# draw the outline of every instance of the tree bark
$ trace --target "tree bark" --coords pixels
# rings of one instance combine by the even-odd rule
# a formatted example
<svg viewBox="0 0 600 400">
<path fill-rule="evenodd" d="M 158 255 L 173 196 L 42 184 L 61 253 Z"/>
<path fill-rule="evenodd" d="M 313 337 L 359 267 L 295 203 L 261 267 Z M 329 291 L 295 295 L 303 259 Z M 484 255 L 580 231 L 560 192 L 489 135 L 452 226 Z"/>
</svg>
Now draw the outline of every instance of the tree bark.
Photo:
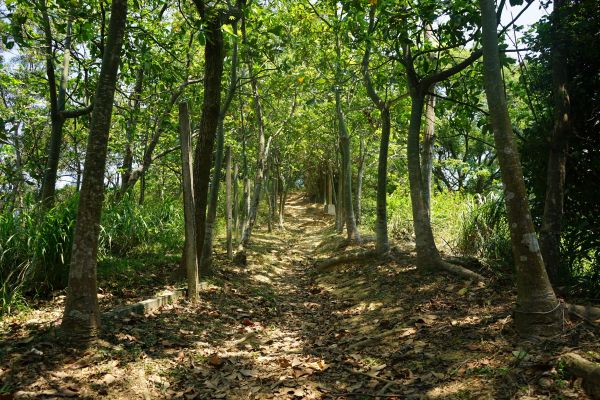
<svg viewBox="0 0 600 400">
<path fill-rule="evenodd" d="M 433 155 L 433 150 L 435 138 L 435 105 L 436 97 L 432 94 L 425 97 L 425 121 L 421 151 L 421 168 L 423 196 L 424 207 L 431 216 L 431 199 L 432 177 Z M 426 43 L 430 43 L 433 35 L 431 23 L 427 23 L 424 30 L 424 39 Z M 432 52 L 428 57 L 431 64 L 436 62 Z M 432 92 L 435 92 L 435 86 L 432 86 Z"/>
<path fill-rule="evenodd" d="M 510 231 L 513 255 L 516 264 L 517 284 L 517 302 L 514 317 L 516 329 L 523 336 L 551 336 L 561 332 L 563 321 L 563 310 L 555 295 L 547 276 L 530 213 L 520 160 L 515 141 L 504 92 L 498 45 L 496 14 L 493 0 L 480 0 L 482 18 L 482 33 L 484 84 L 501 172 Z"/>
<path fill-rule="evenodd" d="M 433 155 L 433 151 L 435 139 L 435 108 L 436 98 L 432 95 L 427 95 L 425 99 L 425 123 L 423 133 L 423 138 L 421 152 L 421 169 L 423 193 L 423 199 L 424 205 L 430 216 L 431 214 L 431 199 L 432 177 Z"/>
<path fill-rule="evenodd" d="M 237 75 L 238 59 L 237 40 L 234 39 L 231 62 L 230 81 L 224 104 L 220 107 L 217 134 L 217 145 L 212 183 L 210 187 L 210 197 L 206 222 L 205 234 L 202 255 L 200 259 L 200 268 L 201 274 L 210 274 L 212 267 L 212 260 L 213 242 L 216 218 L 217 206 L 223 160 L 224 138 L 224 120 L 236 91 L 237 85 Z M 233 23 L 233 33 L 237 35 L 237 24 Z"/>
<path fill-rule="evenodd" d="M 218 17 L 213 17 L 205 22 L 205 32 L 206 40 L 204 60 L 205 60 L 204 95 L 198 140 L 195 151 L 194 168 L 194 192 L 196 200 L 195 207 L 196 231 L 196 242 L 198 258 L 202 260 L 202 256 L 206 226 L 206 212 L 208 200 L 208 193 L 212 156 L 216 132 L 218 127 L 221 101 L 221 80 L 224 62 L 223 35 Z"/>
<path fill-rule="evenodd" d="M 336 112 L 338 119 L 338 127 L 341 155 L 341 170 L 343 173 L 343 200 L 347 233 L 347 239 L 354 240 L 360 242 L 360 235 L 357 229 L 355 220 L 352 196 L 352 172 L 350 158 L 350 139 L 341 104 L 340 90 L 336 90 L 335 96 L 336 100 Z"/>
<path fill-rule="evenodd" d="M 65 119 L 61 112 L 65 110 L 66 96 L 66 89 L 67 85 L 70 60 L 71 40 L 71 22 L 69 21 L 67 25 L 67 32 L 65 40 L 65 49 L 63 53 L 63 59 L 59 90 L 56 92 L 56 82 L 53 59 L 53 51 L 51 27 L 45 0 L 42 5 L 42 13 L 44 24 L 46 60 L 46 69 L 50 94 L 50 108 L 51 130 L 50 139 L 48 143 L 46 167 L 45 167 L 40 196 L 44 209 L 50 209 L 54 203 L 55 188 L 58 172 L 58 168 L 63 137 L 63 130 Z"/>
<path fill-rule="evenodd" d="M 40 194 L 40 198 L 42 202 L 42 207 L 46 210 L 50 209 L 54 204 L 55 188 L 58 175 L 58 170 L 63 139 L 63 129 L 67 118 L 73 118 L 90 113 L 91 107 L 75 110 L 65 110 L 66 104 L 66 92 L 68 81 L 72 38 L 71 34 L 72 24 L 70 19 L 67 23 L 67 30 L 65 39 L 59 87 L 57 93 L 53 56 L 53 37 L 46 2 L 43 0 L 40 6 L 42 14 L 46 57 L 46 72 L 48 80 L 50 103 L 51 134 L 47 149 L 47 157 Z"/>
<path fill-rule="evenodd" d="M 565 11 L 565 0 L 555 0 L 551 20 L 553 25 L 552 56 L 552 77 L 554 101 L 554 125 L 553 134 L 550 140 L 546 182 L 546 192 L 544 210 L 540 235 L 540 247 L 548 275 L 553 284 L 559 283 L 561 278 L 561 260 L 560 245 L 563 211 L 565 184 L 566 163 L 568 154 L 568 140 L 572 133 L 572 125 L 570 115 L 570 101 L 568 85 L 567 63 L 565 59 L 568 33 L 562 23 Z"/>
<path fill-rule="evenodd" d="M 193 163 L 191 139 L 191 131 L 189 114 L 187 101 L 179 104 L 179 119 L 182 165 L 183 194 L 184 202 L 185 242 L 184 258 L 188 289 L 188 297 L 191 302 L 197 302 L 199 299 L 198 291 L 199 287 L 197 257 L 195 242 L 195 236 L 196 232 L 194 215 L 195 209 L 194 203 L 195 203 L 193 188 L 193 173 L 192 169 Z"/>
<path fill-rule="evenodd" d="M 376 3 L 370 7 L 368 35 L 364 55 L 362 61 L 362 71 L 364 83 L 368 95 L 380 111 L 381 115 L 382 128 L 379 151 L 377 182 L 375 231 L 376 235 L 376 250 L 382 255 L 389 252 L 390 248 L 389 243 L 387 224 L 387 165 L 389 142 L 391 127 L 390 105 L 383 101 L 374 89 L 370 76 L 369 67 L 369 62 L 371 50 L 371 40 L 370 36 L 374 30 L 374 20 L 376 8 Z"/>
<path fill-rule="evenodd" d="M 360 141 L 360 147 L 359 162 L 357 176 L 356 202 L 356 210 L 355 214 L 356 218 L 356 224 L 359 225 L 361 224 L 362 210 L 362 191 L 366 159 L 366 151 L 365 138 L 361 134 Z"/>
<path fill-rule="evenodd" d="M 114 96 L 126 22 L 127 0 L 113 0 L 111 10 L 108 34 L 94 100 L 94 109 L 91 117 L 89 137 L 87 147 L 84 175 L 80 197 L 72 251 L 68 290 L 63 318 L 61 327 L 65 334 L 77 340 L 86 340 L 95 336 L 100 327 L 100 315 L 98 305 L 96 272 L 99 228 L 104 192 L 104 178 L 109 134 Z"/>
<path fill-rule="evenodd" d="M 153 155 L 154 151 L 159 143 L 163 125 L 168 118 L 174 105 L 175 105 L 187 86 L 200 82 L 200 80 L 187 80 L 182 83 L 172 92 L 169 100 L 165 108 L 154 124 L 150 140 L 146 137 L 146 143 L 141 165 L 130 173 L 126 182 L 123 182 L 126 186 L 120 190 L 124 193 L 133 188 L 139 180 L 142 187 L 140 190 L 140 199 L 139 203 L 142 204 L 144 199 L 145 185 L 145 175 L 154 160 Z"/>
<path fill-rule="evenodd" d="M 429 211 L 426 207 L 424 198 L 423 187 L 423 179 L 421 173 L 421 164 L 419 150 L 419 139 L 423 109 L 425 98 L 428 88 L 411 81 L 409 76 L 409 87 L 411 99 L 411 117 L 408 131 L 407 154 L 409 178 L 411 200 L 413 219 L 413 224 L 415 232 L 417 256 L 417 265 L 422 268 L 433 268 L 439 265 L 441 258 L 435 243 L 432 230 Z"/>
<path fill-rule="evenodd" d="M 132 147 L 137 129 L 138 114 L 141 106 L 141 95 L 143 87 L 144 73 L 144 67 L 142 63 L 138 68 L 135 85 L 134 86 L 132 102 L 133 102 L 131 114 L 127 122 L 126 131 L 126 140 L 125 151 L 122 168 L 122 177 L 120 194 L 121 196 L 127 191 L 133 168 L 133 151 Z"/>
<path fill-rule="evenodd" d="M 242 250 L 247 246 L 255 223 L 262 189 L 266 164 L 266 159 L 268 155 L 268 150 L 272 137 L 269 138 L 268 144 L 265 143 L 265 136 L 263 119 L 257 80 L 250 68 L 253 67 L 249 64 L 250 78 L 253 96 L 253 103 L 255 111 L 259 136 L 258 138 L 257 161 L 254 183 L 254 187 L 251 198 L 246 223 L 244 227 L 238 251 Z"/>
<path fill-rule="evenodd" d="M 232 201 L 232 174 L 231 147 L 227 145 L 226 154 L 226 239 L 227 255 L 229 259 L 233 259 L 232 227 L 233 218 Z"/>
<path fill-rule="evenodd" d="M 238 205 L 239 197 L 238 181 L 239 177 L 238 168 L 238 162 L 235 162 L 233 167 L 232 186 L 233 184 L 232 193 L 232 204 L 233 226 L 234 236 L 238 237 L 237 236 L 238 223 L 239 215 L 239 209 Z"/>
<path fill-rule="evenodd" d="M 338 234 L 342 234 L 345 222 L 344 211 L 345 213 L 344 196 L 344 171 L 341 159 L 339 162 L 337 188 L 337 194 L 336 215 L 336 222 L 337 224 L 336 229 Z"/>
</svg>

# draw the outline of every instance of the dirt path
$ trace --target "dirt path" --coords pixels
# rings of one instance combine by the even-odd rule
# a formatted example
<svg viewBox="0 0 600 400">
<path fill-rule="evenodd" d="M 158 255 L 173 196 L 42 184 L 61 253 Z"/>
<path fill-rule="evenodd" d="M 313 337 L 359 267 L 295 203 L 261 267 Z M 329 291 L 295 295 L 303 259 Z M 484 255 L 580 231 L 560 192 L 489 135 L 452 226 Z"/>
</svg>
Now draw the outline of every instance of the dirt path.
<svg viewBox="0 0 600 400">
<path fill-rule="evenodd" d="M 555 369 L 553 356 L 566 347 L 566 338 L 540 346 L 518 347 L 510 325 L 510 309 L 513 293 L 503 286 L 480 287 L 445 275 L 422 275 L 409 262 L 342 266 L 324 274 L 315 274 L 314 258 L 336 256 L 342 242 L 332 231 L 332 218 L 323 214 L 319 205 L 310 204 L 295 195 L 286 207 L 286 231 L 256 231 L 248 255 L 248 266 L 238 267 L 219 257 L 219 270 L 203 290 L 201 304 L 194 306 L 181 302 L 148 316 L 133 316 L 107 323 L 100 343 L 86 351 L 63 348 L 59 341 L 37 337 L 11 344 L 0 353 L 0 398 L 61 397 L 128 399 L 180 398 L 185 399 L 271 399 L 390 398 L 490 399 L 505 398 L 583 398 L 579 389 L 569 387 L 560 372 Z M 576 345 L 587 346 L 596 339 L 592 331 L 579 329 Z"/>
</svg>

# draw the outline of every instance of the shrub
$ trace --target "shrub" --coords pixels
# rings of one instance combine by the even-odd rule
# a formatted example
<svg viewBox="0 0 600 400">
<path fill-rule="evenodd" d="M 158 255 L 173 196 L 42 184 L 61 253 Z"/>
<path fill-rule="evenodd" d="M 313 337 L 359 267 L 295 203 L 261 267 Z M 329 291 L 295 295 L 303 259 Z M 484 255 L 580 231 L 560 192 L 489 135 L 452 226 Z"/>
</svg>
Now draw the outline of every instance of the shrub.
<svg viewBox="0 0 600 400">
<path fill-rule="evenodd" d="M 20 210 L 0 214 L 0 278 L 2 282 L 0 289 L 0 313 L 9 311 L 17 305 L 24 305 L 24 294 L 29 292 L 46 293 L 52 290 L 64 288 L 67 284 L 72 240 L 76 214 L 77 196 L 71 196 L 43 214 L 34 205 Z"/>
<path fill-rule="evenodd" d="M 461 254 L 485 259 L 496 266 L 507 271 L 511 270 L 513 263 L 509 228 L 507 222 L 503 197 L 495 193 L 491 193 L 486 196 L 479 196 L 467 203 L 467 209 L 464 214 L 457 242 L 457 249 Z"/>
</svg>

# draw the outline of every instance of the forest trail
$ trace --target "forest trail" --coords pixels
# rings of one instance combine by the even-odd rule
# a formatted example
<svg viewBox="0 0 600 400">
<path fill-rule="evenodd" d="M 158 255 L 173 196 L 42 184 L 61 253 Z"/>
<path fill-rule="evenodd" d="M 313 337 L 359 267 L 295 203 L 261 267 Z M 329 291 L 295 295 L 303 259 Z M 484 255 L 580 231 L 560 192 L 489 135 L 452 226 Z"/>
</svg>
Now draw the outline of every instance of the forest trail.
<svg viewBox="0 0 600 400">
<path fill-rule="evenodd" d="M 410 262 L 340 266 L 326 273 L 316 273 L 313 260 L 338 255 L 345 242 L 333 232 L 333 218 L 323 213 L 320 205 L 308 203 L 301 195 L 293 195 L 286 206 L 286 230 L 257 230 L 249 247 L 247 267 L 234 266 L 218 255 L 217 272 L 203 289 L 199 306 L 182 301 L 146 316 L 135 315 L 107 323 L 98 344 L 84 351 L 62 347 L 61 342 L 40 336 L 25 337 L 1 350 L 0 374 L 15 398 L 41 398 L 56 397 L 131 399 L 363 399 L 372 398 L 423 399 L 496 399 L 505 398 L 534 399 L 560 395 L 564 398 L 583 398 L 580 390 L 560 384 L 553 366 L 553 353 L 562 351 L 561 344 L 548 344 L 544 351 L 517 346 L 509 323 L 513 294 L 508 288 L 480 286 L 444 275 L 422 275 Z M 592 333 L 585 331 L 577 338 L 582 342 L 596 340 Z"/>
</svg>

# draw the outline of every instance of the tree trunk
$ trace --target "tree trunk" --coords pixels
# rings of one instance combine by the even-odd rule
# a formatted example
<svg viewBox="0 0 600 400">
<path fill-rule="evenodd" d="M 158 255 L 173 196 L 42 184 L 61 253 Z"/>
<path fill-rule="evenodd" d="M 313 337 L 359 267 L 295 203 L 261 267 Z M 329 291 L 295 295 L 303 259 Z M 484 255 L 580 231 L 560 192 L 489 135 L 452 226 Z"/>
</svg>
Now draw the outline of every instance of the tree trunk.
<svg viewBox="0 0 600 400">
<path fill-rule="evenodd" d="M 260 103 L 260 99 L 257 85 L 256 76 L 251 76 L 251 83 L 253 94 L 253 102 L 257 121 L 257 125 L 259 133 L 257 155 L 257 163 L 254 182 L 254 186 L 249 205 L 246 223 L 243 230 L 240 245 L 240 250 L 246 247 L 249 241 L 256 219 L 264 177 L 266 164 L 267 150 L 268 145 L 265 144 L 264 126 L 262 116 L 262 109 Z M 269 145 L 271 139 L 269 137 Z"/>
<path fill-rule="evenodd" d="M 229 259 L 233 259 L 232 227 L 233 218 L 232 201 L 232 182 L 231 147 L 227 145 L 226 152 L 226 239 L 227 255 Z"/>
<path fill-rule="evenodd" d="M 512 250 L 516 265 L 517 281 L 517 302 L 514 317 L 516 329 L 522 336 L 551 336 L 561 332 L 563 321 L 563 310 L 552 289 L 543 262 L 530 213 L 523 176 L 503 88 L 499 55 L 496 18 L 494 0 L 480 0 L 482 19 L 482 34 L 484 82 L 492 126 L 501 172 L 511 237 Z"/>
<path fill-rule="evenodd" d="M 126 140 L 125 151 L 122 168 L 122 178 L 120 194 L 122 196 L 127 191 L 133 168 L 133 151 L 132 147 L 137 129 L 138 114 L 140 109 L 141 101 L 141 95 L 143 87 L 144 71 L 144 66 L 140 65 L 137 72 L 135 85 L 133 92 L 133 102 L 131 114 L 126 127 Z"/>
<path fill-rule="evenodd" d="M 54 203 L 55 188 L 58 172 L 58 168 L 63 137 L 63 130 L 65 119 L 61 112 L 64 111 L 66 102 L 66 90 L 68 79 L 70 61 L 71 39 L 71 22 L 67 22 L 67 32 L 64 45 L 62 69 L 58 94 L 56 92 L 56 82 L 53 59 L 53 53 L 52 36 L 49 17 L 47 11 L 45 0 L 42 9 L 46 46 L 46 69 L 50 93 L 51 133 L 47 151 L 47 159 L 43 177 L 40 198 L 41 198 L 44 209 L 50 209 Z"/>
<path fill-rule="evenodd" d="M 390 251 L 387 224 L 387 166 L 389 141 L 391 130 L 391 118 L 389 108 L 386 106 L 381 109 L 382 127 L 379 152 L 377 182 L 376 205 L 376 220 L 375 224 L 376 242 L 376 248 L 379 254 L 384 254 Z"/>
<path fill-rule="evenodd" d="M 344 203 L 344 170 L 340 161 L 338 170 L 337 193 L 336 216 L 336 222 L 337 224 L 336 229 L 338 234 L 342 234 L 345 222 L 344 214 L 345 210 Z"/>
<path fill-rule="evenodd" d="M 421 169 L 423 193 L 423 201 L 429 215 L 431 215 L 431 199 L 432 177 L 433 155 L 433 151 L 435 139 L 435 105 L 436 101 L 434 95 L 427 95 L 425 102 L 425 123 L 423 133 L 423 138 L 421 152 Z"/>
<path fill-rule="evenodd" d="M 425 124 L 423 132 L 423 137 L 421 151 L 421 169 L 423 196 L 424 206 L 431 217 L 431 200 L 432 178 L 433 150 L 435 138 L 435 103 L 436 99 L 434 95 L 427 95 L 425 99 Z M 424 39 L 426 43 L 430 43 L 433 36 L 431 23 L 427 23 L 424 30 Z M 436 60 L 433 54 L 428 54 L 429 63 L 434 64 Z M 432 86 L 431 91 L 435 93 L 435 86 Z"/>
<path fill-rule="evenodd" d="M 407 152 L 409 179 L 414 230 L 416 239 L 417 261 L 417 265 L 422 268 L 435 268 L 441 259 L 433 237 L 429 211 L 425 205 L 423 189 L 423 180 L 421 174 L 421 164 L 419 152 L 419 140 L 422 116 L 425 97 L 428 88 L 411 83 L 409 78 L 409 84 L 411 99 L 411 115 L 408 133 Z"/>
<path fill-rule="evenodd" d="M 160 116 L 156 119 L 152 130 L 152 134 L 149 141 L 146 133 L 144 152 L 141 165 L 130 173 L 128 180 L 124 183 L 126 187 L 121 189 L 123 193 L 133 188 L 139 179 L 142 187 L 140 191 L 140 204 L 142 204 L 144 199 L 145 183 L 145 175 L 154 160 L 153 154 L 159 142 L 164 122 L 169 118 L 172 109 L 187 86 L 200 82 L 200 80 L 187 80 L 182 83 L 173 91 L 167 104 Z"/>
<path fill-rule="evenodd" d="M 221 80 L 224 62 L 223 35 L 218 18 L 214 17 L 205 22 L 206 26 L 205 33 L 206 38 L 204 75 L 204 94 L 198 141 L 195 149 L 194 170 L 194 182 L 196 231 L 196 242 L 198 258 L 202 260 L 202 256 L 206 226 L 206 214 L 211 164 L 214 143 L 219 121 L 221 98 Z"/>
<path fill-rule="evenodd" d="M 239 216 L 239 209 L 238 204 L 239 198 L 238 181 L 239 177 L 238 172 L 238 164 L 236 161 L 233 168 L 232 185 L 233 183 L 232 198 L 233 196 L 232 203 L 233 227 L 233 231 L 236 233 L 233 235 L 237 237 L 238 222 Z"/>
<path fill-rule="evenodd" d="M 265 176 L 264 181 L 265 179 L 264 190 L 265 197 L 267 204 L 268 209 L 267 216 L 267 228 L 269 233 L 273 232 L 272 231 L 272 201 L 271 203 L 272 195 L 272 191 L 270 187 L 271 179 L 270 173 L 271 171 L 271 162 L 268 162 L 265 171 Z"/>
<path fill-rule="evenodd" d="M 217 148 L 215 154 L 215 159 L 214 170 L 210 192 L 210 198 L 206 223 L 205 234 L 202 255 L 200 259 L 200 270 L 201 274 L 210 274 L 212 266 L 212 257 L 214 233 L 216 217 L 218 197 L 223 159 L 224 137 L 224 120 L 236 91 L 237 85 L 237 41 L 234 39 L 232 54 L 230 76 L 230 81 L 226 97 L 224 103 L 220 108 L 217 133 Z M 234 22 L 233 27 L 234 34 L 237 34 L 237 26 Z"/>
<path fill-rule="evenodd" d="M 343 207 L 347 232 L 347 239 L 354 240 L 360 242 L 360 235 L 357 229 L 354 214 L 352 195 L 352 173 L 350 155 L 350 140 L 341 104 L 340 91 L 336 89 L 336 112 L 338 119 L 338 127 L 341 155 L 341 170 L 343 173 L 343 180 L 342 184 L 343 188 Z"/>
<path fill-rule="evenodd" d="M 389 104 L 382 100 L 375 90 L 370 77 L 369 67 L 371 47 L 371 40 L 370 36 L 373 32 L 375 27 L 375 18 L 376 4 L 372 4 L 370 8 L 369 17 L 369 24 L 367 41 L 361 67 L 365 86 L 368 95 L 380 111 L 381 115 L 382 127 L 379 152 L 378 165 L 376 205 L 376 220 L 375 224 L 376 242 L 376 249 L 378 253 L 382 255 L 390 251 L 387 226 L 387 165 L 389 142 L 391 127 L 391 120 Z"/>
<path fill-rule="evenodd" d="M 199 269 L 202 276 L 211 274 L 212 262 L 213 240 L 215 227 L 217 207 L 219 189 L 221 177 L 221 173 L 223 161 L 224 133 L 223 121 L 219 121 L 217 137 L 217 147 L 215 153 L 215 160 L 212 178 L 210 186 L 208 205 L 202 254 L 200 258 Z"/>
<path fill-rule="evenodd" d="M 279 226 L 281 230 L 285 229 L 284 224 L 284 210 L 286 198 L 287 191 L 285 178 L 282 172 L 281 173 L 280 165 L 278 165 L 278 174 L 280 181 L 280 186 L 279 203 L 278 210 Z"/>
<path fill-rule="evenodd" d="M 188 288 L 188 298 L 193 302 L 199 301 L 198 291 L 199 287 L 197 257 L 195 242 L 196 228 L 195 230 L 194 209 L 193 175 L 192 167 L 193 163 L 191 139 L 191 132 L 189 115 L 187 102 L 183 102 L 179 104 L 179 116 L 180 136 L 182 163 L 183 196 L 184 202 L 185 242 L 185 250 L 183 251 Z"/>
<path fill-rule="evenodd" d="M 551 19 L 553 24 L 552 57 L 552 78 L 554 97 L 554 131 L 550 141 L 546 183 L 546 193 L 543 218 L 540 233 L 540 246 L 547 272 L 552 283 L 559 283 L 561 278 L 561 264 L 560 243 L 562 223 L 565 186 L 566 163 L 568 152 L 568 140 L 571 135 L 572 129 L 570 114 L 570 99 L 568 89 L 567 63 L 565 59 L 566 38 L 569 34 L 563 26 L 563 21 L 565 10 L 565 0 L 555 0 L 553 13 Z"/>
<path fill-rule="evenodd" d="M 361 224 L 362 210 L 362 190 L 364 175 L 366 159 L 366 153 L 365 138 L 361 134 L 360 141 L 360 147 L 359 162 L 357 176 L 356 202 L 356 210 L 355 214 L 356 218 L 356 224 L 359 225 Z"/>
<path fill-rule="evenodd" d="M 85 340 L 95 336 L 100 327 L 100 315 L 98 305 L 96 272 L 99 228 L 104 192 L 104 177 L 113 103 L 127 14 L 127 0 L 112 0 L 111 13 L 107 39 L 94 100 L 94 108 L 91 118 L 84 173 L 73 243 L 67 295 L 64 314 L 61 327 L 66 335 L 78 340 Z"/>
</svg>

